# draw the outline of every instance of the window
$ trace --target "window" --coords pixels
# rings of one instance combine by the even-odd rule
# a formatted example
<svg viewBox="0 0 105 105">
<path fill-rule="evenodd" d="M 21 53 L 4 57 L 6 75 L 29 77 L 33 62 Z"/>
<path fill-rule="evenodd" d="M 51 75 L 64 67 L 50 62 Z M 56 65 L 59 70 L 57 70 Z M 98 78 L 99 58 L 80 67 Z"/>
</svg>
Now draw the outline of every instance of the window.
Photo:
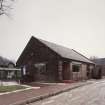
<svg viewBox="0 0 105 105">
<path fill-rule="evenodd" d="M 8 71 L 7 79 L 8 77 L 8 79 L 12 79 L 15 74 L 15 72 L 13 71 Z"/>
<path fill-rule="evenodd" d="M 72 65 L 73 72 L 79 72 L 80 68 L 80 65 Z"/>
<path fill-rule="evenodd" d="M 40 71 L 40 74 L 46 74 L 46 63 L 38 63 L 34 65 L 37 69 L 39 73 Z"/>
<path fill-rule="evenodd" d="M 72 62 L 72 71 L 75 72 L 79 72 L 80 71 L 81 63 L 77 62 Z"/>
</svg>

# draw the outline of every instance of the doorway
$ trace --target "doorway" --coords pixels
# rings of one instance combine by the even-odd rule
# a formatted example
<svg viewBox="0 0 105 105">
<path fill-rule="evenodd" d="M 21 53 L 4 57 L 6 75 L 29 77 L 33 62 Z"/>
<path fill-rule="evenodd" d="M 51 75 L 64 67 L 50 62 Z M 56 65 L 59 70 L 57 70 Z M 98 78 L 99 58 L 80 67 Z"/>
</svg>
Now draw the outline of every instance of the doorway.
<svg viewBox="0 0 105 105">
<path fill-rule="evenodd" d="M 63 62 L 63 68 L 62 72 L 63 80 L 70 80 L 70 62 Z"/>
</svg>

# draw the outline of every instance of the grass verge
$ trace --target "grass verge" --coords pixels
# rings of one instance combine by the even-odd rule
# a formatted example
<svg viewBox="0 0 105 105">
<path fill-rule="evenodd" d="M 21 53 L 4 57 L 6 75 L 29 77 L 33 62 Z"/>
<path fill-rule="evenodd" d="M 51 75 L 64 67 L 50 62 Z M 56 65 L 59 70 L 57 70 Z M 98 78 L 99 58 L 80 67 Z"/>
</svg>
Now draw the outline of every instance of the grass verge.
<svg viewBox="0 0 105 105">
<path fill-rule="evenodd" d="M 13 85 L 9 86 L 0 86 L 0 93 L 7 92 L 9 92 L 18 90 L 22 89 L 26 89 L 27 87 L 19 85 Z"/>
</svg>

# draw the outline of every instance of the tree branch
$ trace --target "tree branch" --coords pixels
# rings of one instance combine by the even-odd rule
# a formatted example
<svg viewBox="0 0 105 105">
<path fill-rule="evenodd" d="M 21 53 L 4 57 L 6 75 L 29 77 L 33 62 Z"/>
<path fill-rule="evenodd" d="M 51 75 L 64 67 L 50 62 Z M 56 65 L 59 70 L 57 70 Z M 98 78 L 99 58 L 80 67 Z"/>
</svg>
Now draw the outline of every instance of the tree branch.
<svg viewBox="0 0 105 105">
<path fill-rule="evenodd" d="M 9 14 L 8 11 L 14 8 L 11 7 L 11 3 L 15 0 L 0 0 L 0 16 L 4 14 L 6 15 Z"/>
</svg>

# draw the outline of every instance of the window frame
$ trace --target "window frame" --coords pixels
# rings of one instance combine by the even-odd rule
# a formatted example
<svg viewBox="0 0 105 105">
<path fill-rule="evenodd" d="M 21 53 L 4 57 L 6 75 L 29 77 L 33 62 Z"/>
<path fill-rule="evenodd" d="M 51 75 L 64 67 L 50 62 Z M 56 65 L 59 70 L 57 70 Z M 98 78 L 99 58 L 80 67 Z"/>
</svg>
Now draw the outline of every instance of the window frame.
<svg viewBox="0 0 105 105">
<path fill-rule="evenodd" d="M 80 72 L 81 67 L 81 63 L 79 62 L 72 62 L 72 72 Z M 76 69 L 77 66 L 79 68 L 77 70 L 74 70 L 73 65 L 75 68 Z"/>
</svg>

